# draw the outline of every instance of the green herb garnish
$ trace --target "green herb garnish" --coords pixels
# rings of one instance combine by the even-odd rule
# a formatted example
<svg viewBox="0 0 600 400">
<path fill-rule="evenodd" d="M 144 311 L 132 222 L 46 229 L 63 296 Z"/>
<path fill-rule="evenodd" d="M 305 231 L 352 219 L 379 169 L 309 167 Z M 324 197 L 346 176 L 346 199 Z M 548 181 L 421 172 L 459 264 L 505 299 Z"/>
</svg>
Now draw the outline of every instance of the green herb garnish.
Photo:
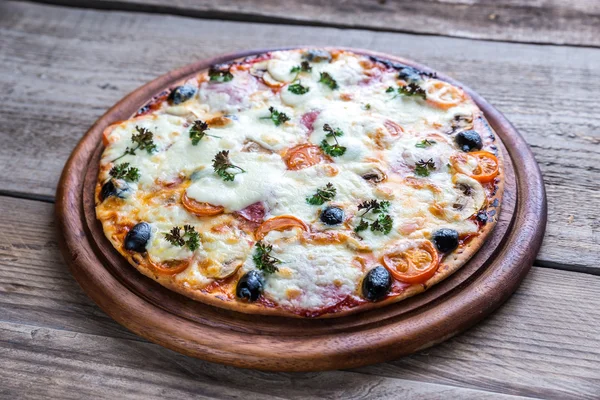
<svg viewBox="0 0 600 400">
<path fill-rule="evenodd" d="M 218 136 L 212 135 L 205 133 L 209 128 L 206 122 L 200 120 L 196 120 L 193 124 L 189 131 L 189 136 L 192 142 L 192 145 L 196 146 L 204 137 L 204 136 L 208 136 L 216 138 L 221 138 Z"/>
<path fill-rule="evenodd" d="M 272 250 L 272 245 L 266 244 L 259 240 L 256 244 L 256 248 L 253 256 L 253 260 L 257 268 L 265 273 L 270 274 L 278 271 L 280 269 L 275 265 L 282 261 L 270 255 L 270 253 Z"/>
<path fill-rule="evenodd" d="M 125 150 L 124 154 L 113 160 L 113 162 L 118 160 L 126 155 L 135 155 L 137 150 L 146 150 L 150 154 L 156 151 L 157 147 L 153 140 L 153 133 L 147 129 L 136 126 L 135 128 L 138 134 L 133 134 L 131 140 L 137 145 L 133 148 L 127 147 Z"/>
<path fill-rule="evenodd" d="M 415 174 L 419 176 L 425 177 L 429 176 L 431 171 L 435 170 L 435 164 L 431 158 L 427 161 L 421 160 L 415 163 Z"/>
<path fill-rule="evenodd" d="M 213 160 L 213 168 L 217 174 L 219 176 L 225 181 L 233 181 L 237 173 L 242 173 L 246 172 L 245 170 L 231 163 L 228 150 L 223 150 L 216 154 Z M 227 170 L 232 169 L 239 171 L 236 173 L 234 173 Z"/>
<path fill-rule="evenodd" d="M 331 183 L 327 183 L 325 187 L 317 189 L 316 194 L 306 198 L 307 203 L 313 205 L 323 205 L 325 202 L 330 201 L 335 197 L 336 193 L 336 189 Z"/>
<path fill-rule="evenodd" d="M 379 214 L 377 220 L 371 223 L 371 228 L 370 226 L 371 231 L 376 232 L 380 232 L 384 234 L 389 234 L 391 231 L 393 223 L 393 219 L 387 214 Z"/>
<path fill-rule="evenodd" d="M 228 82 L 232 80 L 234 75 L 230 72 L 229 68 L 215 67 L 211 67 L 209 70 L 208 74 L 210 78 L 210 81 L 219 83 Z"/>
<path fill-rule="evenodd" d="M 421 97 L 424 101 L 426 98 L 426 91 L 418 85 L 415 83 L 409 83 L 408 85 L 404 86 L 400 86 L 398 89 L 398 93 L 407 96 L 416 96 Z"/>
<path fill-rule="evenodd" d="M 364 210 L 363 215 L 370 211 L 376 214 L 383 213 L 387 213 L 389 208 L 391 204 L 389 201 L 380 201 L 373 199 L 374 200 L 364 201 L 358 205 L 358 210 Z"/>
<path fill-rule="evenodd" d="M 291 85 L 288 86 L 288 91 L 289 91 L 297 95 L 301 95 L 305 94 L 309 92 L 310 88 L 302 85 L 300 81 L 298 83 Z"/>
<path fill-rule="evenodd" d="M 369 223 L 365 220 L 361 218 L 360 222 L 359 223 L 355 228 L 354 231 L 358 233 L 359 232 L 365 230 L 369 227 Z"/>
<path fill-rule="evenodd" d="M 341 129 L 337 128 L 335 130 L 328 124 L 324 124 L 323 129 L 326 133 L 326 138 L 322 140 L 320 147 L 327 154 L 333 157 L 337 157 L 342 155 L 346 152 L 347 148 L 343 146 L 339 145 L 337 138 L 343 136 L 344 133 Z M 333 138 L 336 143 L 332 145 L 328 143 L 328 138 Z"/>
<path fill-rule="evenodd" d="M 410 83 L 405 86 L 400 86 L 396 89 L 390 86 L 386 89 L 386 93 L 390 93 L 397 92 L 397 94 L 392 98 L 395 98 L 401 95 L 406 96 L 416 96 L 420 97 L 425 100 L 426 98 L 426 91 L 417 84 L 415 83 Z"/>
<path fill-rule="evenodd" d="M 173 227 L 169 233 L 165 233 L 165 237 L 168 242 L 175 246 L 183 247 L 184 245 L 188 247 L 191 251 L 195 251 L 199 246 L 199 235 L 191 225 L 184 225 L 182 235 L 182 228 L 177 226 Z"/>
<path fill-rule="evenodd" d="M 425 139 L 416 144 L 415 147 L 420 148 L 427 148 L 437 143 L 433 140 Z"/>
<path fill-rule="evenodd" d="M 302 61 L 300 65 L 292 67 L 290 71 L 292 73 L 306 72 L 310 72 L 312 71 L 312 67 L 310 65 L 308 61 Z"/>
<path fill-rule="evenodd" d="M 325 72 L 321 72 L 319 82 L 324 84 L 330 88 L 331 90 L 335 90 L 339 87 L 337 83 L 329 73 Z"/>
<path fill-rule="evenodd" d="M 290 120 L 286 113 L 280 112 L 273 107 L 271 106 L 269 110 L 271 114 L 269 117 L 263 117 L 260 119 L 269 119 L 273 121 L 276 126 L 278 126 Z"/>
<path fill-rule="evenodd" d="M 109 171 L 109 175 L 116 179 L 123 179 L 130 182 L 137 182 L 140 177 L 138 168 L 133 167 L 129 167 L 130 163 L 121 163 L 123 164 L 116 165 Z"/>
<path fill-rule="evenodd" d="M 358 205 L 358 210 L 362 212 L 359 223 L 354 229 L 356 233 L 366 230 L 370 225 L 370 230 L 374 232 L 379 232 L 385 234 L 390 234 L 393 224 L 393 218 L 388 214 L 391 203 L 388 201 L 380 201 L 373 199 L 374 200 L 364 201 Z M 366 218 L 366 214 L 370 212 L 377 215 L 377 219 L 368 223 L 369 218 Z"/>
</svg>

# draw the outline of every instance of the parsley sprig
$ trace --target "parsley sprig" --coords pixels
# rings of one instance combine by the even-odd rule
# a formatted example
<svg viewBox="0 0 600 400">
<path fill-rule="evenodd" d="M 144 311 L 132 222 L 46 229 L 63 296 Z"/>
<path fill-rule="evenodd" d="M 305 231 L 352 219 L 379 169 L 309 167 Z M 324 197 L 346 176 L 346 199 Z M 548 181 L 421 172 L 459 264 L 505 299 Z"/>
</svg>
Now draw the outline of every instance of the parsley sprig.
<svg viewBox="0 0 600 400">
<path fill-rule="evenodd" d="M 346 152 L 347 148 L 339 144 L 337 138 L 343 136 L 344 132 L 338 128 L 334 129 L 328 124 L 324 124 L 323 129 L 326 133 L 326 138 L 322 140 L 320 147 L 327 154 L 333 157 L 337 157 L 342 155 Z M 335 144 L 331 145 L 328 140 L 328 138 L 334 138 Z"/>
<path fill-rule="evenodd" d="M 216 154 L 213 160 L 213 167 L 218 176 L 219 176 L 225 181 L 233 181 L 237 173 L 243 173 L 247 171 L 238 166 L 232 164 L 229 158 L 229 150 L 223 150 Z M 231 169 L 237 170 L 239 172 L 235 173 L 227 171 Z"/>
<path fill-rule="evenodd" d="M 212 135 L 205 133 L 209 128 L 206 122 L 200 120 L 196 120 L 193 124 L 189 131 L 189 136 L 192 142 L 192 145 L 196 146 L 202 139 L 206 136 L 217 138 L 221 138 L 218 136 Z"/>
<path fill-rule="evenodd" d="M 372 200 L 368 200 L 363 202 L 358 205 L 358 210 L 364 212 L 359 216 L 360 220 L 359 223 L 355 228 L 355 232 L 363 231 L 370 227 L 370 231 L 386 234 L 390 234 L 393 224 L 393 219 L 389 214 L 390 201 L 379 201 L 374 199 Z M 370 212 L 376 214 L 377 218 L 369 223 L 370 218 L 366 218 L 366 214 Z"/>
<path fill-rule="evenodd" d="M 415 163 L 415 174 L 419 176 L 425 177 L 429 176 L 431 171 L 435 170 L 435 165 L 434 161 L 431 158 L 427 160 L 420 160 Z"/>
<path fill-rule="evenodd" d="M 255 251 L 253 255 L 253 260 L 257 268 L 265 273 L 270 274 L 278 271 L 280 269 L 275 265 L 280 263 L 282 261 L 270 255 L 270 253 L 272 250 L 273 246 L 265 243 L 261 241 L 258 241 L 255 246 L 256 247 Z"/>
<path fill-rule="evenodd" d="M 416 144 L 415 147 L 420 148 L 426 148 L 434 145 L 435 143 L 436 145 L 436 141 L 427 139 L 424 139 Z"/>
<path fill-rule="evenodd" d="M 300 65 L 292 67 L 290 71 L 290 73 L 310 72 L 312 71 L 312 67 L 310 65 L 308 61 L 302 61 Z"/>
<path fill-rule="evenodd" d="M 187 246 L 191 251 L 195 251 L 199 246 L 199 234 L 196 232 L 194 227 L 190 225 L 184 225 L 182 235 L 182 228 L 178 226 L 173 227 L 169 233 L 165 233 L 165 237 L 168 242 L 175 246 L 184 247 L 182 246 Z"/>
<path fill-rule="evenodd" d="M 310 90 L 310 88 L 301 84 L 301 80 L 299 82 L 288 86 L 288 91 L 292 92 L 294 94 L 298 95 L 302 95 L 308 93 Z"/>
<path fill-rule="evenodd" d="M 140 176 L 138 168 L 132 167 L 131 168 L 129 163 L 121 163 L 123 164 L 116 165 L 109 171 L 109 175 L 116 179 L 123 179 L 129 182 L 136 182 L 139 180 Z"/>
<path fill-rule="evenodd" d="M 146 150 L 150 154 L 156 151 L 157 147 L 153 140 L 154 135 L 150 130 L 136 126 L 135 128 L 137 133 L 132 135 L 132 142 L 136 144 L 134 148 L 127 147 L 124 154 L 113 160 L 113 162 L 118 160 L 126 155 L 135 155 L 137 150 Z"/>
<path fill-rule="evenodd" d="M 315 194 L 311 196 L 306 198 L 307 203 L 313 205 L 323 205 L 325 202 L 330 201 L 335 197 L 336 193 L 336 189 L 331 183 L 327 183 L 325 187 L 318 188 Z"/>
<path fill-rule="evenodd" d="M 391 86 L 387 88 L 386 92 L 389 93 L 398 92 L 393 98 L 395 98 L 401 95 L 406 96 L 415 96 L 420 97 L 425 100 L 426 98 L 426 91 L 417 84 L 412 82 L 404 86 L 399 86 L 396 90 Z"/>
<path fill-rule="evenodd" d="M 332 90 L 339 88 L 339 86 L 336 81 L 329 73 L 325 72 L 321 72 L 319 82 L 324 84 L 327 86 Z"/>
<path fill-rule="evenodd" d="M 210 78 L 210 81 L 219 83 L 228 82 L 233 79 L 233 75 L 230 71 L 230 67 L 223 65 L 215 65 L 209 69 L 208 74 Z"/>
<path fill-rule="evenodd" d="M 271 115 L 267 117 L 262 117 L 259 119 L 268 119 L 272 120 L 275 125 L 278 126 L 290 120 L 290 119 L 287 114 L 284 113 L 277 110 L 273 107 L 272 106 L 268 108 Z"/>
</svg>

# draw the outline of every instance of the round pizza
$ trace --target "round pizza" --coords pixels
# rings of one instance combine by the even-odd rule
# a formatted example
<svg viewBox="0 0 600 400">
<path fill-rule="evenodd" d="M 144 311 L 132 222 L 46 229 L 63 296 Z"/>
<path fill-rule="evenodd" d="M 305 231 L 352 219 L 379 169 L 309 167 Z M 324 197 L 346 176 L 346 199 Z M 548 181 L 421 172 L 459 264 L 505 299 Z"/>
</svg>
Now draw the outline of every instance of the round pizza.
<svg viewBox="0 0 600 400">
<path fill-rule="evenodd" d="M 108 126 L 103 135 L 105 148 L 100 161 L 96 197 L 96 214 L 111 245 L 138 271 L 171 290 L 207 304 L 243 312 L 312 318 L 340 316 L 396 302 L 424 291 L 456 271 L 481 247 L 497 220 L 503 186 L 503 169 L 496 136 L 476 104 L 464 90 L 422 70 L 382 58 L 336 49 L 296 49 L 256 55 L 214 66 L 154 97 L 131 118 Z"/>
</svg>

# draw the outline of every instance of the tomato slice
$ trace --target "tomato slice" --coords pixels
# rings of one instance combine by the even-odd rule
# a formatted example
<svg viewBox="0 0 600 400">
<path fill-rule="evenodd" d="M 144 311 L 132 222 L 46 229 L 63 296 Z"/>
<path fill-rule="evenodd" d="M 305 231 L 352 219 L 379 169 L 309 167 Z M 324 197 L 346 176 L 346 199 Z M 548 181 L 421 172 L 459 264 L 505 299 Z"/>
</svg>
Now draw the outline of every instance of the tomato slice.
<svg viewBox="0 0 600 400">
<path fill-rule="evenodd" d="M 436 80 L 427 82 L 424 86 L 426 91 L 426 101 L 432 105 L 442 109 L 448 109 L 457 105 L 465 99 L 465 95 L 462 90 L 446 82 Z"/>
<path fill-rule="evenodd" d="M 424 240 L 415 243 L 411 246 L 393 250 L 385 254 L 383 258 L 383 264 L 397 280 L 407 283 L 414 284 L 418 284 L 423 283 L 433 276 L 437 270 L 439 265 L 439 257 L 436 249 L 430 241 Z"/>
<path fill-rule="evenodd" d="M 310 144 L 302 144 L 289 149 L 284 159 L 289 170 L 298 170 L 306 168 L 327 160 L 327 158 L 318 146 Z"/>
<path fill-rule="evenodd" d="M 469 154 L 477 158 L 478 162 L 478 168 L 474 172 L 474 173 L 471 177 L 477 180 L 482 183 L 489 182 L 493 180 L 499 173 L 499 165 L 497 157 L 493 154 L 489 152 L 485 151 L 478 151 Z"/>
<path fill-rule="evenodd" d="M 175 275 L 187 269 L 190 264 L 190 260 L 168 260 L 163 262 L 157 263 L 150 259 L 149 260 L 150 269 L 157 274 L 162 275 Z"/>
<path fill-rule="evenodd" d="M 297 218 L 292 216 L 278 216 L 270 219 L 264 222 L 259 226 L 255 232 L 255 236 L 257 240 L 262 240 L 267 233 L 273 230 L 279 231 L 283 231 L 289 229 L 297 227 L 305 231 L 308 231 L 308 225 L 301 220 Z"/>
<path fill-rule="evenodd" d="M 486 183 L 492 181 L 499 173 L 499 163 L 497 157 L 492 153 L 485 151 L 478 151 L 462 154 L 451 157 L 451 163 L 458 171 L 476 180 L 481 183 Z M 471 170 L 467 167 L 469 157 L 473 157 L 476 161 L 476 167 Z"/>
<path fill-rule="evenodd" d="M 213 216 L 218 215 L 224 212 L 224 206 L 216 206 L 209 203 L 203 202 L 198 202 L 192 199 L 188 198 L 185 192 L 182 197 L 182 204 L 186 210 L 200 217 L 205 216 Z"/>
</svg>

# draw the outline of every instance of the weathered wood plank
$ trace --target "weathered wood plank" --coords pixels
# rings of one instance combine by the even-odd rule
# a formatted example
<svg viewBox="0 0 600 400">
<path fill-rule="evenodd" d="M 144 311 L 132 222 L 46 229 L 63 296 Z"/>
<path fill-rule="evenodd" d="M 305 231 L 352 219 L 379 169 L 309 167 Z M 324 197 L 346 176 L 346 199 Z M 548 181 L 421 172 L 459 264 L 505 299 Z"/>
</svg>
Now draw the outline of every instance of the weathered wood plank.
<svg viewBox="0 0 600 400">
<path fill-rule="evenodd" d="M 393 1 L 377 0 L 349 0 L 341 2 L 317 0 L 306 0 L 282 3 L 278 1 L 250 0 L 243 1 L 229 0 L 180 0 L 175 2 L 166 0 L 41 0 L 48 3 L 84 7 L 165 13 L 193 17 L 259 22 L 299 24 L 345 28 L 360 28 L 376 30 L 440 35 L 467 38 L 536 43 L 564 44 L 596 47 L 600 45 L 600 7 L 597 3 L 586 0 L 565 1 L 555 0 L 528 1 L 524 0 L 461 0 L 455 1 L 433 0 L 423 1 L 397 0 Z"/>
<path fill-rule="evenodd" d="M 233 50 L 263 46 L 302 44 L 324 45 L 334 43 L 383 51 L 410 57 L 446 72 L 476 89 L 506 114 L 528 140 L 540 164 L 547 185 L 549 205 L 549 223 L 546 239 L 538 258 L 540 264 L 600 273 L 596 255 L 600 247 L 600 219 L 595 206 L 600 199 L 600 193 L 596 190 L 600 159 L 600 118 L 591 94 L 600 92 L 600 50 L 592 49 L 485 42 L 424 36 L 359 31 L 213 21 L 136 13 L 110 12 L 4 2 L 0 4 L 0 44 L 3 56 L 0 62 L 0 92 L 6 95 L 0 114 L 0 168 L 7 172 L 0 176 L 2 190 L 52 196 L 63 164 L 77 140 L 94 120 L 125 94 L 145 82 L 171 69 L 198 59 Z"/>
<path fill-rule="evenodd" d="M 46 396 L 59 397 L 74 393 L 92 396 L 119 391 L 147 396 L 167 395 L 180 396 L 195 393 L 219 397 L 262 397 L 275 396 L 297 398 L 325 397 L 334 398 L 412 397 L 453 398 L 492 396 L 481 391 L 545 398 L 595 398 L 600 384 L 600 277 L 534 267 L 524 283 L 506 305 L 478 326 L 443 344 L 397 361 L 344 372 L 293 374 L 273 374 L 235 369 L 188 358 L 150 344 L 126 331 L 106 316 L 80 291 L 60 259 L 53 222 L 52 205 L 33 201 L 0 197 L 0 319 L 0 378 L 11 394 L 23 393 L 32 398 Z M 468 387 L 475 392 L 458 391 L 457 387 Z"/>
<path fill-rule="evenodd" d="M 445 399 L 450 398 L 473 399 L 526 399 L 521 397 L 433 383 L 363 374 L 357 371 L 334 371 L 322 373 L 288 374 L 260 373 L 256 371 L 236 369 L 192 359 L 150 343 L 0 322 L 0 377 L 3 383 L 0 395 L 20 399 L 137 398 L 141 399 L 156 398 L 178 399 L 191 397 L 205 399 L 312 399 L 333 398 L 356 399 L 396 399 L 400 397 L 408 399 Z"/>
</svg>

